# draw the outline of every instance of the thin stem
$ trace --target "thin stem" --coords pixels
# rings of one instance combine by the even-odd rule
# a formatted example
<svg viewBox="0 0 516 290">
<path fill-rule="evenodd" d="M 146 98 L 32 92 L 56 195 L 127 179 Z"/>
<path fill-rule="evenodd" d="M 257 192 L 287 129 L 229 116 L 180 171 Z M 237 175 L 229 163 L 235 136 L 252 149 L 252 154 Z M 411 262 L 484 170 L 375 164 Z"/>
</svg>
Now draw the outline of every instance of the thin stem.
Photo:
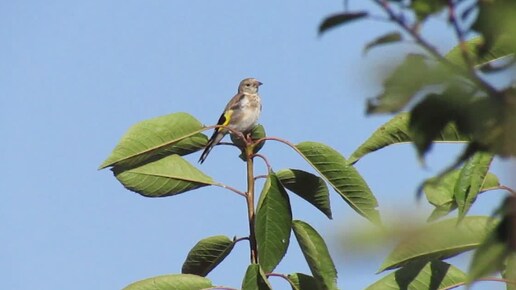
<svg viewBox="0 0 516 290">
<path fill-rule="evenodd" d="M 516 196 L 516 191 L 513 189 L 504 185 L 501 185 L 497 187 L 500 189 L 508 191 L 511 195 L 512 195 Z"/>
<path fill-rule="evenodd" d="M 264 155 L 260 154 L 256 153 L 258 154 L 254 154 L 255 157 L 258 157 L 262 159 L 265 163 L 267 167 L 267 171 L 269 174 L 272 170 L 272 168 L 268 160 Z"/>
<path fill-rule="evenodd" d="M 241 241 L 245 240 L 249 240 L 249 237 L 241 237 L 234 240 L 234 242 L 235 244 Z"/>
<path fill-rule="evenodd" d="M 464 36 L 464 34 L 459 25 L 458 21 L 456 17 L 456 12 L 455 5 L 453 0 L 448 0 L 448 17 L 449 21 L 452 25 L 455 31 L 455 33 L 459 42 L 459 47 L 463 58 L 469 70 L 470 70 L 470 74 L 477 74 L 474 70 L 474 65 L 469 55 Z"/>
<path fill-rule="evenodd" d="M 257 175 L 259 176 L 255 176 L 255 180 L 259 179 L 266 178 L 269 176 L 267 175 Z"/>
<path fill-rule="evenodd" d="M 516 281 L 508 280 L 501 278 L 491 277 L 487 277 L 485 278 L 481 278 L 474 280 L 477 281 L 483 281 L 500 282 L 510 284 L 516 284 Z M 467 284 L 465 283 L 467 282 L 459 282 L 461 283 L 454 284 L 450 286 L 440 289 L 441 290 L 447 290 L 459 287 Z"/>
<path fill-rule="evenodd" d="M 289 279 L 287 275 L 282 274 L 278 273 L 267 273 L 266 276 L 269 277 L 278 277 L 282 278 L 287 281 L 291 285 L 293 289 L 297 289 L 297 286 Z"/>
<path fill-rule="evenodd" d="M 250 255 L 251 264 L 258 264 L 257 255 L 257 246 L 255 232 L 255 219 L 254 196 L 254 185 L 255 181 L 254 177 L 253 162 L 252 146 L 246 146 L 247 172 L 247 188 L 246 197 L 248 214 L 249 228 Z"/>
<path fill-rule="evenodd" d="M 434 47 L 424 39 L 423 39 L 416 28 L 411 27 L 407 24 L 402 16 L 398 16 L 391 8 L 387 0 L 372 0 L 377 4 L 385 11 L 392 20 L 396 23 L 405 31 L 415 39 L 417 43 L 433 56 L 440 62 L 444 64 L 473 82 L 489 95 L 495 97 L 500 97 L 500 93 L 493 87 L 488 83 L 479 77 L 475 72 L 473 68 L 469 68 L 465 70 L 461 67 L 454 64 L 440 54 L 435 47 Z"/>
<path fill-rule="evenodd" d="M 235 193 L 244 197 L 246 197 L 246 193 L 240 191 L 230 186 L 226 185 L 222 183 L 216 183 L 213 185 L 217 186 L 227 189 L 234 192 Z"/>
</svg>

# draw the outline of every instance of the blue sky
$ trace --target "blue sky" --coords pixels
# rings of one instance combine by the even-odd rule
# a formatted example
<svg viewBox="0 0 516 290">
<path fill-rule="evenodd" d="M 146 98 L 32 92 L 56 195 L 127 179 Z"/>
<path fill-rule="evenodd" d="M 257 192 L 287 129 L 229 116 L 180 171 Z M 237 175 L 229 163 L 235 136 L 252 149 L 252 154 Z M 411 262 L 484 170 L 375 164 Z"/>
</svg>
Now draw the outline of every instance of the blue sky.
<svg viewBox="0 0 516 290">
<path fill-rule="evenodd" d="M 255 77 L 262 81 L 263 112 L 260 120 L 269 135 L 287 139 L 294 143 L 311 140 L 326 143 L 347 156 L 389 117 L 365 117 L 365 99 L 379 93 L 382 74 L 409 51 L 417 50 L 412 44 L 403 44 L 374 49 L 364 56 L 361 51 L 365 44 L 383 32 L 390 32 L 395 28 L 384 22 L 361 21 L 317 37 L 317 26 L 326 15 L 343 10 L 342 1 L 161 1 L 57 1 L 21 1 L 5 1 L 0 6 L 0 106 L 1 156 L 0 267 L 3 289 L 119 289 L 134 281 L 161 274 L 178 273 L 189 249 L 200 239 L 212 235 L 243 236 L 247 234 L 245 203 L 242 198 L 226 190 L 209 187 L 168 198 L 150 199 L 125 190 L 108 170 L 97 171 L 97 167 L 109 154 L 125 131 L 137 121 L 175 112 L 188 112 L 207 125 L 214 124 L 242 78 Z M 457 146 L 443 145 L 435 147 L 428 159 L 429 168 L 425 169 L 418 164 L 413 149 L 407 145 L 398 145 L 365 157 L 356 165 L 379 200 L 381 214 L 397 221 L 417 212 L 427 214 L 430 208 L 414 201 L 414 189 L 424 178 L 436 173 L 459 151 Z M 369 225 L 334 194 L 331 199 L 335 220 L 330 221 L 298 198 L 291 197 L 295 217 L 313 224 L 327 240 L 339 271 L 339 285 L 344 289 L 361 289 L 381 277 L 374 274 L 385 256 L 386 251 L 360 257 L 340 247 L 342 234 Z M 245 168 L 233 148 L 220 146 L 214 149 L 200 169 L 217 180 L 241 189 L 245 188 Z M 209 275 L 216 285 L 239 287 L 248 261 L 248 245 L 241 242 L 227 260 Z M 310 170 L 301 158 L 285 146 L 269 142 L 262 151 L 270 160 L 275 170 L 289 167 Z M 277 272 L 309 272 L 294 241 Z M 434 21 L 434 28 L 423 31 L 444 52 L 453 45 L 453 37 L 445 33 L 443 18 Z M 492 193 L 493 199 L 481 198 L 482 205 L 473 207 L 473 213 L 489 214 L 503 194 Z M 509 183 L 508 162 L 497 162 L 493 169 L 505 183 Z M 351 1 L 351 8 L 369 7 L 366 1 Z M 279 289 L 287 289 L 285 282 L 277 279 L 273 283 Z M 186 158 L 196 165 L 200 152 Z M 257 171 L 263 173 L 266 169 L 257 161 Z"/>
</svg>

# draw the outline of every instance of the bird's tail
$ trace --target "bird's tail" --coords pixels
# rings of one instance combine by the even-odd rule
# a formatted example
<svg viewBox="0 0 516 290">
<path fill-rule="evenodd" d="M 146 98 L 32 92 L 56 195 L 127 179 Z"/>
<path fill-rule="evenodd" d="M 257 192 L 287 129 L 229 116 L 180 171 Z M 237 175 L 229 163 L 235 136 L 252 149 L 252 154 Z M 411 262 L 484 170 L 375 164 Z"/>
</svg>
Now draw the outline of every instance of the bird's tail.
<svg viewBox="0 0 516 290">
<path fill-rule="evenodd" d="M 216 130 L 208 142 L 199 160 L 199 163 L 203 163 L 212 149 L 216 145 L 221 141 L 225 134 L 217 130 Z"/>
</svg>

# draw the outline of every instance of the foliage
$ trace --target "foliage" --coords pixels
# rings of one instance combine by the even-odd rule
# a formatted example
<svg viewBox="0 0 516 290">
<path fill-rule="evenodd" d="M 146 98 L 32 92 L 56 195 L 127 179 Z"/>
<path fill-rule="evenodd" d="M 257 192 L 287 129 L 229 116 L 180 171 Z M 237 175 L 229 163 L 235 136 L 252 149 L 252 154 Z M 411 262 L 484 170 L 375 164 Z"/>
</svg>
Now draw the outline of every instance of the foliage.
<svg viewBox="0 0 516 290">
<path fill-rule="evenodd" d="M 493 85 L 486 76 L 494 71 L 509 74 L 513 67 L 516 50 L 516 2 L 509 0 L 406 0 L 372 0 L 399 29 L 377 37 L 365 45 L 364 52 L 380 46 L 412 39 L 424 52 L 411 53 L 384 79 L 382 92 L 367 102 L 367 114 L 396 113 L 394 117 L 376 131 L 346 159 L 343 155 L 325 144 L 310 141 L 293 144 L 283 139 L 266 136 L 265 129 L 260 124 L 247 136 L 231 134 L 232 143 L 241 149 L 240 157 L 247 165 L 247 191 L 241 191 L 217 181 L 192 164 L 184 156 L 200 151 L 207 143 L 206 128 L 194 117 L 186 113 L 177 113 L 142 121 L 130 128 L 100 168 L 110 167 L 118 181 L 127 189 L 147 197 L 167 197 L 209 186 L 218 186 L 232 191 L 246 200 L 250 235 L 231 239 L 223 234 L 202 239 L 189 252 L 182 268 L 182 273 L 153 277 L 130 284 L 126 289 L 208 289 L 215 286 L 206 276 L 225 259 L 240 242 L 249 241 L 250 259 L 241 289 L 272 289 L 268 277 L 275 276 L 283 277 L 292 289 L 337 289 L 337 271 L 323 237 L 309 224 L 300 220 L 293 220 L 290 199 L 294 193 L 331 219 L 330 188 L 356 213 L 376 225 L 381 225 L 380 213 L 375 196 L 354 165 L 368 154 L 397 143 L 412 143 L 422 161 L 435 142 L 449 142 L 467 144 L 463 152 L 439 175 L 426 181 L 420 188 L 429 203 L 435 207 L 427 226 L 402 239 L 380 266 L 380 272 L 394 270 L 373 284 L 367 289 L 448 289 L 472 283 L 498 271 L 509 289 L 514 289 L 516 262 L 516 192 L 500 183 L 499 179 L 489 171 L 493 158 L 516 156 L 516 79 L 503 87 Z M 457 45 L 446 54 L 441 53 L 421 35 L 421 28 L 429 18 L 446 12 L 448 22 L 457 39 Z M 275 171 L 265 156 L 259 152 L 267 141 L 280 142 L 299 154 L 315 172 L 288 168 Z M 467 215 L 480 193 L 495 189 L 503 189 L 510 193 L 493 217 Z M 300 273 L 285 274 L 273 272 L 288 250 L 292 236 L 296 239 L 312 275 Z M 346 11 L 331 15 L 322 21 L 319 30 L 320 35 L 341 25 L 372 18 L 369 11 Z M 266 180 L 255 207 L 255 177 L 253 161 L 255 157 L 263 158 L 268 168 Z M 474 250 L 469 271 L 465 272 L 442 260 Z M 456 209 L 457 217 L 434 221 L 449 214 Z M 474 32 L 478 36 L 466 41 L 466 36 Z"/>
</svg>

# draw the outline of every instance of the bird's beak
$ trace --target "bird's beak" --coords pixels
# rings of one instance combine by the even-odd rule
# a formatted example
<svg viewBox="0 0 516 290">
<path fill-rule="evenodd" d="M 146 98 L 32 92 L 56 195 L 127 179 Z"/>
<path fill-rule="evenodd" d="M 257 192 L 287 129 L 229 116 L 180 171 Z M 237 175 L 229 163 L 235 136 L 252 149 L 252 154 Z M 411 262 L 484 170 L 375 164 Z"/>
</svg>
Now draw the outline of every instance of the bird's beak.
<svg viewBox="0 0 516 290">
<path fill-rule="evenodd" d="M 259 81 L 258 82 L 258 86 L 264 85 L 263 84 L 263 83 Z"/>
</svg>

